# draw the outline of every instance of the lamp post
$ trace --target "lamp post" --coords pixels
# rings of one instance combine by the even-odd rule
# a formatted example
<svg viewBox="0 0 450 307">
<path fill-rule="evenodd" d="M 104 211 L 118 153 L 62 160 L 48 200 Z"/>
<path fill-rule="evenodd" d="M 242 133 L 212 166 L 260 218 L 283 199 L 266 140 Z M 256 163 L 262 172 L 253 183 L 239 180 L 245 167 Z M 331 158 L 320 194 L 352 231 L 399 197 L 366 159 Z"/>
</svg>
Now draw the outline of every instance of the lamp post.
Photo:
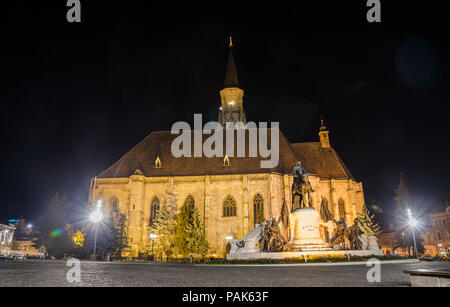
<svg viewBox="0 0 450 307">
<path fill-rule="evenodd" d="M 152 262 L 154 258 L 154 242 L 157 237 L 157 235 L 153 233 L 150 233 L 149 237 L 152 242 Z"/>
<path fill-rule="evenodd" d="M 95 225 L 95 230 L 94 247 L 93 254 L 95 260 L 96 254 L 96 248 L 98 232 L 98 225 L 101 220 L 102 220 L 103 216 L 103 215 L 100 209 L 101 209 L 101 200 L 99 200 L 95 211 L 91 213 L 90 218 L 90 219 Z"/>
<path fill-rule="evenodd" d="M 418 222 L 412 215 L 412 213 L 410 209 L 408 207 L 407 211 L 408 217 L 408 223 L 410 226 L 412 232 L 414 244 L 414 252 L 416 256 L 416 258 L 418 258 L 417 247 L 415 236 L 415 229 L 418 224 Z"/>
</svg>

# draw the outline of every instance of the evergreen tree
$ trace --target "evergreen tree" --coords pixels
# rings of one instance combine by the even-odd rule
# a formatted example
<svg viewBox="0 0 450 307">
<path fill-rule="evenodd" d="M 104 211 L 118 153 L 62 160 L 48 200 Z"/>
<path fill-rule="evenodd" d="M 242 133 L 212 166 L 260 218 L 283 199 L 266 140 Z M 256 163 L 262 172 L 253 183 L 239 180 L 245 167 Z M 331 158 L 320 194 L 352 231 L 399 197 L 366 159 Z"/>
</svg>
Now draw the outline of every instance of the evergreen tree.
<svg viewBox="0 0 450 307">
<path fill-rule="evenodd" d="M 151 248 L 155 254 L 170 256 L 172 251 L 173 245 L 173 237 L 175 222 L 173 214 L 168 210 L 166 205 L 164 204 L 157 212 L 156 216 L 152 225 L 150 228 L 150 233 L 153 233 L 157 235 L 157 237 L 153 243 L 148 246 L 148 252 L 151 253 Z"/>
<path fill-rule="evenodd" d="M 120 212 L 117 222 L 115 225 L 113 235 L 113 242 L 112 253 L 113 257 L 117 259 L 121 259 L 123 252 L 129 247 L 128 240 L 126 221 L 126 215 L 121 213 Z"/>
<path fill-rule="evenodd" d="M 400 172 L 400 181 L 398 186 L 396 190 L 396 194 L 395 198 L 397 205 L 396 211 L 396 215 L 397 219 L 401 219 L 405 217 L 406 217 L 406 212 L 408 208 L 411 208 L 411 196 L 408 189 L 404 178 L 404 174 Z"/>
<path fill-rule="evenodd" d="M 193 217 L 192 224 L 188 224 L 188 231 L 190 240 L 188 240 L 188 249 L 193 253 L 201 255 L 203 257 L 206 255 L 209 249 L 209 244 L 206 237 L 206 227 L 204 223 L 200 218 L 199 210 L 195 206 L 192 213 Z"/>
<path fill-rule="evenodd" d="M 408 220 L 407 209 L 411 209 L 414 213 L 414 206 L 412 202 L 412 198 L 405 181 L 403 173 L 400 173 L 400 180 L 399 185 L 396 191 L 395 199 L 397 203 L 396 214 L 396 228 L 400 233 L 404 233 L 398 241 L 398 246 L 408 251 L 413 250 L 414 245 L 414 241 L 412 231 L 415 231 L 415 235 L 417 250 L 419 254 L 423 253 L 425 249 L 423 245 L 423 240 L 416 229 L 412 229 L 407 223 Z"/>
<path fill-rule="evenodd" d="M 199 210 L 195 207 L 191 208 L 188 204 L 184 204 L 181 209 L 177 217 L 174 229 L 173 238 L 174 251 L 179 254 L 186 256 L 191 253 L 196 253 L 204 256 L 207 252 L 209 248 L 209 245 L 206 238 L 205 229 L 205 225 L 200 219 Z"/>
<path fill-rule="evenodd" d="M 63 258 L 64 256 L 73 254 L 74 249 L 74 245 L 72 241 L 72 236 L 73 234 L 72 227 L 68 222 L 67 213 L 71 205 L 65 193 L 61 196 L 57 192 L 48 205 L 44 209 L 41 216 L 38 217 L 37 222 L 37 240 L 33 243 L 36 248 L 38 248 L 44 245 L 48 254 L 56 258 Z"/>
<path fill-rule="evenodd" d="M 358 216 L 356 220 L 359 227 L 365 236 L 377 236 L 382 232 L 378 223 L 374 223 L 373 218 L 374 220 L 374 216 L 367 207 L 366 204 L 363 204 L 363 207 L 361 212 Z"/>
<path fill-rule="evenodd" d="M 104 218 L 102 222 L 98 225 L 97 246 L 97 252 L 101 253 L 104 257 L 105 256 L 109 255 L 116 259 L 121 259 L 122 254 L 128 246 L 128 238 L 127 233 L 126 218 L 125 214 L 121 214 L 117 217 L 115 217 L 111 214 L 107 214 Z M 95 229 L 91 226 L 89 232 L 91 233 L 88 244 L 86 246 L 88 250 L 92 253 L 93 246 L 94 242 L 94 233 Z"/>
<path fill-rule="evenodd" d="M 97 232 L 97 245 L 96 249 L 97 253 L 103 254 L 103 256 L 110 255 L 114 254 L 115 227 L 114 218 L 110 213 L 104 216 L 102 221 L 99 225 L 95 225 L 90 229 L 91 234 L 90 239 L 95 240 L 94 235 L 95 237 L 95 227 L 98 227 Z"/>
</svg>

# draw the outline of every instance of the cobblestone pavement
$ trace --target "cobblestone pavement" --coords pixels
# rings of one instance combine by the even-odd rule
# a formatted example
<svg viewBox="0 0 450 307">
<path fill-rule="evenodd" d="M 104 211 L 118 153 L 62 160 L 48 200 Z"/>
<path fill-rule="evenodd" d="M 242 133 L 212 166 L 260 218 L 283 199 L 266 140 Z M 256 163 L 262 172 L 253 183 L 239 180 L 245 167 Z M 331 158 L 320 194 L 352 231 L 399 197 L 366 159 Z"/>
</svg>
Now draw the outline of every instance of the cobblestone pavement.
<svg viewBox="0 0 450 307">
<path fill-rule="evenodd" d="M 63 261 L 26 260 L 28 261 L 16 261 L 0 262 L 0 287 L 9 286 L 193 286 L 201 287 L 214 286 L 254 286 L 258 287 L 271 286 L 410 286 L 409 276 L 401 272 L 406 269 L 428 268 L 435 269 L 450 269 L 450 262 L 425 262 L 413 264 L 381 264 L 381 283 L 369 283 L 366 279 L 367 272 L 370 268 L 364 265 L 303 267 L 299 266 L 270 267 L 260 266 L 198 266 L 183 264 L 142 263 L 122 263 L 116 262 L 110 263 L 85 261 L 81 261 L 81 283 L 69 283 L 65 277 L 69 269 Z"/>
</svg>

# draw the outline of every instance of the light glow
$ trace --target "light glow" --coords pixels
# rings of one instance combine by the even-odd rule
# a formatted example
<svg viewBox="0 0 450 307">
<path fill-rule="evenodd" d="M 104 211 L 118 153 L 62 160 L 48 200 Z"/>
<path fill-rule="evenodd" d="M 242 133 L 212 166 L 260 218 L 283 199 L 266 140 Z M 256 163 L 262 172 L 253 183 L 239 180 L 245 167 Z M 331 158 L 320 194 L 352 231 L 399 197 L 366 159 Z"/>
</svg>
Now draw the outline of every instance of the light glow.
<svg viewBox="0 0 450 307">
<path fill-rule="evenodd" d="M 410 226 L 415 227 L 418 225 L 418 221 L 416 219 L 412 218 L 410 218 L 408 222 Z"/>
<path fill-rule="evenodd" d="M 92 212 L 90 216 L 90 220 L 95 223 L 97 223 L 101 221 L 103 217 L 103 214 L 99 211 L 101 210 L 97 210 L 93 212 Z"/>
</svg>

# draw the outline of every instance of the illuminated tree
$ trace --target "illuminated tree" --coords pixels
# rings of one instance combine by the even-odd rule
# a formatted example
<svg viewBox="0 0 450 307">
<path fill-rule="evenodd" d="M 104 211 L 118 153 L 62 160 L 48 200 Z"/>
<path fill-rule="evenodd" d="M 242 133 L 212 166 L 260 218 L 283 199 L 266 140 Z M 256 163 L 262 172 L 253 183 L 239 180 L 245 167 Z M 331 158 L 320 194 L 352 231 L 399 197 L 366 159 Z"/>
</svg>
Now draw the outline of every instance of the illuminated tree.
<svg viewBox="0 0 450 307">
<path fill-rule="evenodd" d="M 150 233 L 158 235 L 153 244 L 148 244 L 148 253 L 151 253 L 153 248 L 155 254 L 165 255 L 170 256 L 173 246 L 173 240 L 172 236 L 174 231 L 175 221 L 173 214 L 168 210 L 165 204 L 157 211 L 156 216 L 150 229 Z"/>
<path fill-rule="evenodd" d="M 379 224 L 373 221 L 374 217 L 374 216 L 367 207 L 366 204 L 363 204 L 363 207 L 361 212 L 358 216 L 356 220 L 360 230 L 362 231 L 365 236 L 378 236 L 381 232 L 381 230 Z"/>
<path fill-rule="evenodd" d="M 205 229 L 206 229 L 205 224 L 201 221 L 198 209 L 189 203 L 185 203 L 182 207 L 176 219 L 173 236 L 173 243 L 175 252 L 184 256 L 194 253 L 204 256 L 209 249 L 209 244 L 206 238 Z"/>
</svg>

